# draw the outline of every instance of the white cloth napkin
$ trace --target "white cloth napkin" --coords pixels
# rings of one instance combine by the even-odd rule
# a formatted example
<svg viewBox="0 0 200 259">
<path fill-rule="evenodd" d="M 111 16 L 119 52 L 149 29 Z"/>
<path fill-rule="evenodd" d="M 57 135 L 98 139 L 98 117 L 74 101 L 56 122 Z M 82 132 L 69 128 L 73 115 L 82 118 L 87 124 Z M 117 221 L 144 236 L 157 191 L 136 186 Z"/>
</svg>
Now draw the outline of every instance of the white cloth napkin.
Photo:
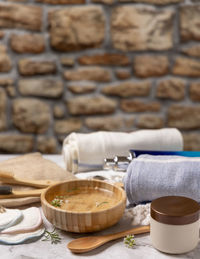
<svg viewBox="0 0 200 259">
<path fill-rule="evenodd" d="M 165 129 L 151 130 L 140 130 L 129 133 L 119 132 L 105 132 L 103 131 L 85 134 L 81 133 L 72 133 L 66 137 L 63 143 L 63 148 L 62 152 L 67 171 L 74 173 L 102 169 L 103 162 L 104 158 L 112 158 L 117 155 L 118 156 L 128 156 L 130 149 L 147 150 L 174 150 L 178 151 L 183 149 L 183 141 L 181 133 L 177 129 L 173 128 L 163 128 Z"/>
</svg>

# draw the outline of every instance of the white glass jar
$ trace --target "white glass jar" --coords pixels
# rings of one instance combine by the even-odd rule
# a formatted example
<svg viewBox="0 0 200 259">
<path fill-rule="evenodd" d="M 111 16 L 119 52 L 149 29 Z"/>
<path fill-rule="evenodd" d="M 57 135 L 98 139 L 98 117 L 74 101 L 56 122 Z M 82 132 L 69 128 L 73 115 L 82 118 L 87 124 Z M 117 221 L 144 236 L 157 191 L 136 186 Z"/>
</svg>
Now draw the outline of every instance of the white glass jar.
<svg viewBox="0 0 200 259">
<path fill-rule="evenodd" d="M 200 224 L 199 217 L 199 211 L 200 207 L 198 203 L 192 199 L 180 196 L 166 196 L 157 199 L 152 202 L 151 205 L 150 230 L 150 236 L 152 244 L 155 248 L 163 252 L 174 254 L 179 254 L 191 251 L 196 247 L 199 241 L 199 228 Z"/>
</svg>

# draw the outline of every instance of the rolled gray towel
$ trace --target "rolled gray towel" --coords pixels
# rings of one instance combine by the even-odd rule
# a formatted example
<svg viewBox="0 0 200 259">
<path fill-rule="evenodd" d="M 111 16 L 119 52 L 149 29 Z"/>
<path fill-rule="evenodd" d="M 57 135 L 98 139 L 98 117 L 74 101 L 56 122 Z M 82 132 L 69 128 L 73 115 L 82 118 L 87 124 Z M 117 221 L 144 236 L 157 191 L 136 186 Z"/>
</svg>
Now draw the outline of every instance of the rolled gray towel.
<svg viewBox="0 0 200 259">
<path fill-rule="evenodd" d="M 159 197 L 171 195 L 175 195 L 184 196 L 188 197 L 200 202 L 200 158 L 198 157 L 167 156 L 162 156 L 142 155 L 133 160 L 128 167 L 126 174 L 124 178 L 124 185 L 127 195 L 130 204 L 138 204 L 147 201 L 151 201 Z"/>
</svg>

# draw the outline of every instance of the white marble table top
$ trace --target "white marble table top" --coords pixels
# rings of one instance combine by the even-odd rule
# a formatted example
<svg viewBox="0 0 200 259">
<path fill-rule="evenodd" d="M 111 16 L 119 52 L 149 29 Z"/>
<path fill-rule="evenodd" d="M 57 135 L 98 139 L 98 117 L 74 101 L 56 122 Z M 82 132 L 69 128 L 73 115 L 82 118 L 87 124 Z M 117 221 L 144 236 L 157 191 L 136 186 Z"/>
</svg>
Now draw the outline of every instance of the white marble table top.
<svg viewBox="0 0 200 259">
<path fill-rule="evenodd" d="M 40 239 L 34 242 L 28 244 L 14 245 L 4 245 L 0 244 L 0 259 L 64 259 L 83 258 L 108 259 L 112 258 L 117 259 L 176 259 L 174 258 L 184 259 L 188 258 L 193 259 L 200 259 L 200 242 L 196 249 L 189 253 L 180 255 L 170 255 L 162 253 L 153 248 L 151 244 L 150 239 L 148 234 L 144 235 L 135 236 L 136 246 L 132 249 L 126 247 L 123 243 L 123 239 L 119 239 L 115 241 L 112 241 L 90 252 L 82 254 L 73 254 L 68 250 L 66 246 L 68 242 L 76 238 L 81 237 L 87 235 L 81 234 L 70 233 L 58 230 L 62 239 L 60 243 L 55 245 L 50 243 L 49 241 L 45 242 Z M 96 235 L 100 235 L 112 233 L 121 231 L 127 229 L 131 228 L 131 224 L 123 217 L 116 225 L 106 230 L 96 233 Z M 51 160 L 55 162 L 62 167 L 64 167 L 62 156 L 58 155 L 45 155 L 44 157 Z M 52 230 L 52 226 L 43 216 L 45 227 L 46 225 L 47 230 Z M 0 161 L 13 157 L 15 155 L 0 155 Z"/>
</svg>

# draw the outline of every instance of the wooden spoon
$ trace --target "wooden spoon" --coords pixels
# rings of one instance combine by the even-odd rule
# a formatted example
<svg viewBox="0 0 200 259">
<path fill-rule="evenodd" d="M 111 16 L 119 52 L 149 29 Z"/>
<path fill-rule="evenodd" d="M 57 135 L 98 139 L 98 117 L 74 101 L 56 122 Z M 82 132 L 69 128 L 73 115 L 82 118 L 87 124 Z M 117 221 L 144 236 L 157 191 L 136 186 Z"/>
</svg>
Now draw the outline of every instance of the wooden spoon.
<svg viewBox="0 0 200 259">
<path fill-rule="evenodd" d="M 3 183 L 14 184 L 18 185 L 31 186 L 37 188 L 45 188 L 52 184 L 58 183 L 58 182 L 50 180 L 29 180 L 15 177 L 11 172 L 6 172 L 0 171 L 0 181 L 5 182 Z"/>
<path fill-rule="evenodd" d="M 0 186 L 0 199 L 18 198 L 27 197 L 40 197 L 41 193 L 46 189 L 36 189 L 32 190 L 18 191 L 13 190 L 11 186 Z"/>
<path fill-rule="evenodd" d="M 87 252 L 100 246 L 112 240 L 118 239 L 119 238 L 124 237 L 131 234 L 139 234 L 146 233 L 150 232 L 150 227 L 149 225 L 147 226 L 142 226 L 133 228 L 129 230 L 124 231 L 113 234 L 106 235 L 102 236 L 91 236 L 87 237 L 79 238 L 68 243 L 67 247 L 74 253 L 82 253 Z"/>
</svg>

